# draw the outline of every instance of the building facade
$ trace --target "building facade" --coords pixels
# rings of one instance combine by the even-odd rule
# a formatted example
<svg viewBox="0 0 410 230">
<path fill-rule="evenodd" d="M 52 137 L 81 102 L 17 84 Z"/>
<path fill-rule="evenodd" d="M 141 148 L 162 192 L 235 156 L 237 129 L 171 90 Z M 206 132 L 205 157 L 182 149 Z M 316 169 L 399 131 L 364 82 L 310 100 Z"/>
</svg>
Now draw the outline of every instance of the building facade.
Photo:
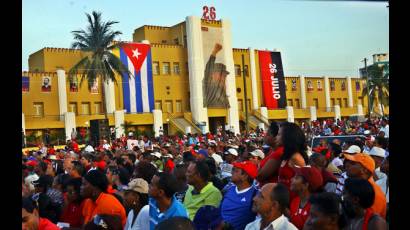
<svg viewBox="0 0 410 230">
<path fill-rule="evenodd" d="M 231 24 L 229 20 L 209 21 L 191 15 L 183 22 L 171 27 L 145 26 L 135 29 L 132 42 L 149 44 L 151 61 L 149 65 L 152 72 L 154 109 L 149 112 L 132 112 L 125 109 L 124 101 L 125 93 L 122 86 L 124 79 L 120 76 L 116 77 L 118 83 L 97 81 L 89 91 L 85 80 L 82 85 L 77 77 L 77 84 L 73 84 L 68 81 L 67 73 L 85 54 L 77 50 L 61 48 L 44 48 L 30 55 L 29 60 L 29 71 L 21 73 L 23 77 L 22 96 L 23 104 L 22 127 L 26 136 L 35 135 L 40 136 L 46 129 L 57 131 L 68 140 L 73 129 L 89 128 L 90 120 L 105 118 L 104 111 L 107 111 L 110 126 L 116 128 L 116 137 L 121 136 L 128 129 L 151 132 L 157 136 L 160 129 L 172 134 L 178 132 L 193 133 L 215 131 L 218 126 L 225 126 L 237 133 L 244 129 L 246 102 L 248 107 L 249 123 L 250 128 L 262 127 L 271 120 L 299 121 L 347 117 L 354 114 L 367 114 L 367 98 L 362 98 L 362 90 L 366 80 L 358 78 L 335 76 L 308 77 L 304 76 L 284 76 L 286 106 L 273 109 L 266 105 L 266 95 L 263 91 L 266 83 L 261 78 L 262 69 L 260 55 L 263 51 L 252 48 L 239 49 L 232 47 Z M 216 61 L 226 71 L 224 89 L 229 106 L 221 107 L 206 104 L 207 97 L 203 83 L 212 49 L 214 49 L 219 43 L 221 48 L 216 57 Z M 244 80 L 246 85 L 247 100 L 245 100 Z M 286 74 L 286 65 L 283 69 Z"/>
</svg>

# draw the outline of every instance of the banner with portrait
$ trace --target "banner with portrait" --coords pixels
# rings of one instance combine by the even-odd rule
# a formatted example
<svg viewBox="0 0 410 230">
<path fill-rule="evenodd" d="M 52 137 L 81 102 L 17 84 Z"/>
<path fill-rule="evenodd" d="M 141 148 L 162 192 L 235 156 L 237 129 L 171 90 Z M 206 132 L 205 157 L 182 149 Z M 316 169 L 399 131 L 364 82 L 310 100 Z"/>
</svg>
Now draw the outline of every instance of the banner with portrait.
<svg viewBox="0 0 410 230">
<path fill-rule="evenodd" d="M 286 102 L 285 83 L 284 74 L 280 52 L 258 51 L 260 74 L 262 82 L 263 93 L 264 99 L 265 104 L 268 109 L 278 109 L 286 107 Z"/>
<path fill-rule="evenodd" d="M 205 67 L 203 83 L 203 103 L 204 107 L 211 108 L 228 108 L 230 107 L 228 99 L 226 92 L 226 81 L 227 77 L 230 73 L 227 71 L 226 64 L 226 60 L 224 59 L 223 52 L 224 47 L 222 45 L 223 43 L 222 28 L 220 27 L 202 25 L 201 30 L 202 30 L 203 52 L 204 65 Z"/>
<path fill-rule="evenodd" d="M 70 80 L 70 92 L 78 92 L 78 77 L 76 76 L 72 76 Z"/>
<path fill-rule="evenodd" d="M 22 76 L 22 92 L 29 92 L 30 78 L 27 76 Z"/>
<path fill-rule="evenodd" d="M 52 83 L 51 85 L 52 81 L 51 83 L 51 77 L 47 76 L 43 76 L 42 78 L 42 82 L 41 91 L 44 92 L 49 92 L 51 91 L 51 87 Z"/>
<path fill-rule="evenodd" d="M 99 78 L 96 78 L 91 87 L 90 93 L 91 92 L 93 94 L 97 94 L 99 93 L 99 89 L 98 85 L 99 81 Z"/>
</svg>

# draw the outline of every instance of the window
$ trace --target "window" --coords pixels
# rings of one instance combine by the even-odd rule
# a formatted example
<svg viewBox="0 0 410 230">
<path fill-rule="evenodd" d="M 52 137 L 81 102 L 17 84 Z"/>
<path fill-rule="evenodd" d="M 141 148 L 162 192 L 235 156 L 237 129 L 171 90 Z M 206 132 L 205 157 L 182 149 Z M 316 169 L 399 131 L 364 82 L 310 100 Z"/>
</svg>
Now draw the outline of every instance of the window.
<svg viewBox="0 0 410 230">
<path fill-rule="evenodd" d="M 361 89 L 360 82 L 356 81 L 355 85 L 356 83 L 356 91 L 360 91 Z"/>
<path fill-rule="evenodd" d="M 292 80 L 292 91 L 296 91 L 297 89 L 297 87 L 296 80 Z"/>
<path fill-rule="evenodd" d="M 293 100 L 292 99 L 288 99 L 287 102 L 287 106 L 293 106 Z"/>
<path fill-rule="evenodd" d="M 241 72 L 240 65 L 234 65 L 235 71 L 235 75 L 237 76 L 241 76 Z"/>
<path fill-rule="evenodd" d="M 295 99 L 295 108 L 298 109 L 300 108 L 300 103 L 299 99 Z"/>
<path fill-rule="evenodd" d="M 180 69 L 179 62 L 174 62 L 173 65 L 174 75 L 179 75 L 180 73 Z"/>
<path fill-rule="evenodd" d="M 317 87 L 318 91 L 322 91 L 322 85 L 320 80 L 318 80 L 317 83 Z"/>
<path fill-rule="evenodd" d="M 155 101 L 155 109 L 158 110 L 162 110 L 162 102 L 160 100 L 156 100 L 158 101 Z"/>
<path fill-rule="evenodd" d="M 176 103 L 176 112 L 178 113 L 182 112 L 182 101 L 181 100 L 177 100 Z"/>
<path fill-rule="evenodd" d="M 169 75 L 170 73 L 170 63 L 168 62 L 163 62 L 162 66 L 163 64 L 163 74 L 165 75 Z"/>
<path fill-rule="evenodd" d="M 34 111 L 34 115 L 39 117 L 43 117 L 44 115 L 44 103 L 42 102 L 35 102 L 33 103 Z"/>
<path fill-rule="evenodd" d="M 160 74 L 159 71 L 159 62 L 153 62 L 153 74 L 155 75 L 159 75 Z"/>
<path fill-rule="evenodd" d="M 238 99 L 238 110 L 240 111 L 244 111 L 243 106 L 243 100 L 242 99 Z"/>
<path fill-rule="evenodd" d="M 335 99 L 333 98 L 331 98 L 331 106 L 333 107 L 335 104 Z"/>
<path fill-rule="evenodd" d="M 341 84 L 341 90 L 344 91 L 346 90 L 345 81 L 342 81 Z"/>
<path fill-rule="evenodd" d="M 77 107 L 77 102 L 70 102 L 69 105 L 69 109 L 68 107 L 69 111 L 70 112 L 74 112 L 76 116 L 78 114 Z"/>
<path fill-rule="evenodd" d="M 348 102 L 347 98 L 345 98 L 343 99 L 344 105 L 344 107 L 348 107 Z"/>
<path fill-rule="evenodd" d="M 101 102 L 95 102 L 94 104 L 94 108 L 95 114 L 101 114 L 102 113 L 101 108 Z"/>
<path fill-rule="evenodd" d="M 340 107 L 344 106 L 342 104 L 342 99 L 340 98 L 338 98 L 337 101 L 338 104 L 336 105 L 339 105 Z"/>
<path fill-rule="evenodd" d="M 335 91 L 335 84 L 334 80 L 331 80 L 330 83 L 330 89 L 331 91 Z"/>
<path fill-rule="evenodd" d="M 244 65 L 245 76 L 248 77 L 249 76 L 248 69 L 248 65 Z"/>
<path fill-rule="evenodd" d="M 308 80 L 307 83 L 307 91 L 313 91 L 313 85 L 311 80 Z"/>
<path fill-rule="evenodd" d="M 83 102 L 81 105 L 82 109 L 81 107 L 82 113 L 84 115 L 90 115 L 90 103 L 88 102 Z"/>
<path fill-rule="evenodd" d="M 316 108 L 317 110 L 319 107 L 319 103 L 317 98 L 314 98 L 313 101 L 314 101 L 314 105 Z"/>
<path fill-rule="evenodd" d="M 169 101 L 165 101 L 165 102 L 166 111 L 164 112 L 172 113 L 173 111 L 172 105 L 172 101 L 168 100 Z"/>
</svg>

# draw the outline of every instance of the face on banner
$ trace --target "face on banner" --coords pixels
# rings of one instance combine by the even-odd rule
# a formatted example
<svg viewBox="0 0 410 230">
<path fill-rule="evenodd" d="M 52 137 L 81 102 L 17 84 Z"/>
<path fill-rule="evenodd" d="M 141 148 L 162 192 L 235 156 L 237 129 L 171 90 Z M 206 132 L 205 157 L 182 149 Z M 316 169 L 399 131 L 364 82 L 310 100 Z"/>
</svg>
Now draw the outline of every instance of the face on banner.
<svg viewBox="0 0 410 230">
<path fill-rule="evenodd" d="M 270 109 L 286 108 L 285 80 L 280 52 L 258 51 L 259 62 L 261 79 L 262 83 L 264 101 L 267 108 Z M 292 83 L 292 90 L 296 84 Z"/>
<path fill-rule="evenodd" d="M 47 76 L 43 76 L 45 77 L 42 77 L 42 92 L 50 92 L 51 90 L 51 77 Z"/>
<path fill-rule="evenodd" d="M 72 80 L 71 78 L 70 87 L 70 92 L 78 92 L 78 81 L 77 76 L 73 76 Z"/>
<path fill-rule="evenodd" d="M 98 80 L 100 79 L 96 78 L 91 88 L 91 93 L 96 94 L 100 93 L 98 91 Z"/>
<path fill-rule="evenodd" d="M 30 84 L 29 80 L 30 80 L 28 76 L 23 76 L 22 79 L 22 92 L 29 92 L 29 82 Z"/>
<path fill-rule="evenodd" d="M 227 78 L 230 73 L 226 69 L 226 60 L 224 60 L 224 56 L 222 55 L 224 47 L 222 46 L 223 42 L 222 32 L 222 28 L 217 27 L 205 26 L 203 24 L 202 29 L 203 51 L 203 56 L 205 68 L 203 83 L 203 103 L 204 107 L 211 108 L 228 108 L 230 107 L 226 92 L 226 88 Z"/>
</svg>

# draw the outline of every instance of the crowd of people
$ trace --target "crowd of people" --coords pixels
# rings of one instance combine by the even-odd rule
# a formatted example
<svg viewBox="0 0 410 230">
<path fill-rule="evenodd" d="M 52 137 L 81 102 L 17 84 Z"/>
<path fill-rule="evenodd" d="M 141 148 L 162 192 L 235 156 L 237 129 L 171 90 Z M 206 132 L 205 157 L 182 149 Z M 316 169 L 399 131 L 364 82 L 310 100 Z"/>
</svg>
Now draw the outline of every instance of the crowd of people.
<svg viewBox="0 0 410 230">
<path fill-rule="evenodd" d="M 144 136 L 134 137 L 133 132 L 114 140 L 102 140 L 97 146 L 90 143 L 81 149 L 74 139 L 68 142 L 64 150 L 56 150 L 42 146 L 39 151 L 24 152 L 22 163 L 22 229 L 52 230 L 57 229 L 152 229 L 247 229 L 387 229 L 389 220 L 389 181 L 388 120 L 382 119 L 360 123 L 347 121 L 329 121 L 297 124 L 289 122 L 272 122 L 267 130 L 252 130 L 247 134 L 234 134 L 228 131 L 219 131 L 215 134 L 150 137 Z M 319 146 L 308 147 L 308 138 L 310 134 L 319 135 L 364 134 L 366 140 L 343 141 L 335 139 L 328 143 L 323 140 Z"/>
</svg>

